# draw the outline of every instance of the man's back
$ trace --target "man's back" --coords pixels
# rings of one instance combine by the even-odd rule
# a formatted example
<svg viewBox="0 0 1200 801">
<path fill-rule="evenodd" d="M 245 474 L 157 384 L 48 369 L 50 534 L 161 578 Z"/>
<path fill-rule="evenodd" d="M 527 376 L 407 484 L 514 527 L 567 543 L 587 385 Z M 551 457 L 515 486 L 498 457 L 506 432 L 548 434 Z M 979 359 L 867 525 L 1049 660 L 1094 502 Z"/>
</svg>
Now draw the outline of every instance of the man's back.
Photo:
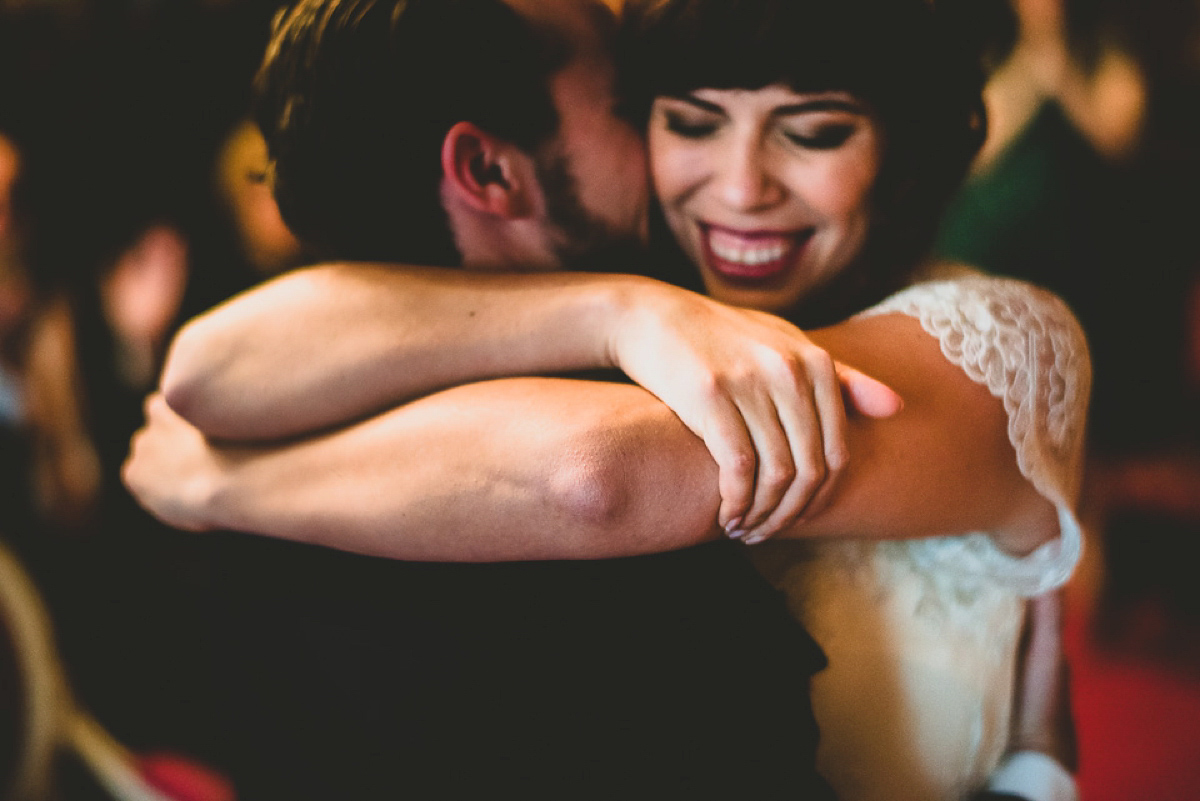
<svg viewBox="0 0 1200 801">
<path fill-rule="evenodd" d="M 771 590 L 727 542 L 666 554 L 606 561 L 464 565 L 418 564 L 372 559 L 305 546 L 239 537 L 222 545 L 230 549 L 226 591 L 231 658 L 227 680 L 232 739 L 226 744 L 242 798 L 361 798 L 411 792 L 415 798 L 507 795 L 524 798 L 735 797 L 805 797 L 820 798 L 823 785 L 811 768 L 816 736 L 808 696 L 808 679 L 824 658 Z"/>
</svg>

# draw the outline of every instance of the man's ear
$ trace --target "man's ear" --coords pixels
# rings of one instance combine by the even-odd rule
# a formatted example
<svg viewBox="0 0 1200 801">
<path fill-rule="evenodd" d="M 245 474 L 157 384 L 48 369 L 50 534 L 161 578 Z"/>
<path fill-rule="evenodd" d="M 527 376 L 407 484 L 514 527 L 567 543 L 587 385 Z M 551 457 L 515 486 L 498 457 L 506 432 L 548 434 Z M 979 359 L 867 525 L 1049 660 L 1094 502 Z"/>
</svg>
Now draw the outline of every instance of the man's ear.
<svg viewBox="0 0 1200 801">
<path fill-rule="evenodd" d="M 469 206 L 485 213 L 508 219 L 518 219 L 533 215 L 535 207 L 533 193 L 535 181 L 532 159 L 513 144 L 484 131 L 472 123 L 463 121 L 454 125 L 444 138 L 441 159 L 446 188 Z"/>
</svg>

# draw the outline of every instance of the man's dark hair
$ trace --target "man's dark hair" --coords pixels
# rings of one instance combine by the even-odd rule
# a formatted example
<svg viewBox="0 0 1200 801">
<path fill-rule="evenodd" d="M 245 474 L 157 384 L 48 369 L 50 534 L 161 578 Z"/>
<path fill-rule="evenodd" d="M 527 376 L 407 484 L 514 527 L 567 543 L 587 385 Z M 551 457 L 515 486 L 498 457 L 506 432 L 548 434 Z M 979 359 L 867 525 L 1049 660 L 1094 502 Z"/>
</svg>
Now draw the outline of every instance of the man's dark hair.
<svg viewBox="0 0 1200 801">
<path fill-rule="evenodd" d="M 441 201 L 441 147 L 451 126 L 465 120 L 532 153 L 554 136 L 559 125 L 548 82 L 573 57 L 571 43 L 563 33 L 528 19 L 501 0 L 302 0 L 280 13 L 256 85 L 256 119 L 266 138 L 273 165 L 274 191 L 284 219 L 296 235 L 322 257 L 362 260 L 399 261 L 448 266 L 461 262 Z"/>
<path fill-rule="evenodd" d="M 880 122 L 887 147 L 874 193 L 874 224 L 860 264 L 827 289 L 837 290 L 852 282 L 871 286 L 870 292 L 848 292 L 856 305 L 894 289 L 926 253 L 945 205 L 961 183 L 984 137 L 983 78 L 977 54 L 961 45 L 929 0 L 628 0 L 621 47 L 622 92 L 630 115 L 644 121 L 655 96 L 679 96 L 700 88 L 757 89 L 780 82 L 799 92 L 846 91 L 868 104 Z M 824 294 L 812 301 L 833 309 L 843 301 Z"/>
</svg>

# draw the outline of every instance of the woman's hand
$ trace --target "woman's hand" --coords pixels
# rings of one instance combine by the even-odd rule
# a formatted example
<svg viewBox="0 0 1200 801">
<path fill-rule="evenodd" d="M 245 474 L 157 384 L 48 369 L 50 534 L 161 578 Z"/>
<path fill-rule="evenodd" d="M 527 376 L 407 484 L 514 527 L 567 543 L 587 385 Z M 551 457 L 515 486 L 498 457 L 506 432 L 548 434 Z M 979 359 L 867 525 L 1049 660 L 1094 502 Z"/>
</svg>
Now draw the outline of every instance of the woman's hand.
<svg viewBox="0 0 1200 801">
<path fill-rule="evenodd" d="M 665 291 L 638 293 L 618 319 L 609 341 L 610 361 L 665 403 L 704 442 L 718 465 L 721 502 L 719 522 L 729 535 L 754 544 L 825 505 L 847 461 L 845 395 L 859 413 L 884 418 L 900 410 L 902 399 L 885 385 L 848 366 L 836 362 L 798 328 L 770 314 L 727 306 L 694 294 L 664 287 Z"/>
<path fill-rule="evenodd" d="M 215 527 L 205 514 L 221 469 L 221 453 L 212 446 L 201 432 L 173 411 L 159 392 L 148 396 L 145 405 L 146 424 L 133 437 L 130 453 L 122 469 L 122 480 L 138 502 L 153 515 L 169 525 L 183 530 L 200 531 Z"/>
</svg>

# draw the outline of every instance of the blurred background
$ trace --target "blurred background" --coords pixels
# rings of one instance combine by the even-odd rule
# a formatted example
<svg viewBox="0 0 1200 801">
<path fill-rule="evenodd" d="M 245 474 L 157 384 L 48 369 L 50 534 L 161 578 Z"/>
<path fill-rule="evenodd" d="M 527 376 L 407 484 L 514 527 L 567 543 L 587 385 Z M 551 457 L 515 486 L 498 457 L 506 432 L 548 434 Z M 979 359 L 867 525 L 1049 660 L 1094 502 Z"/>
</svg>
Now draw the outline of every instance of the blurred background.
<svg viewBox="0 0 1200 801">
<path fill-rule="evenodd" d="M 304 254 L 281 222 L 265 183 L 266 148 L 247 118 L 250 81 L 265 42 L 275 0 L 0 0 L 0 546 L 16 556 L 43 602 L 73 697 L 122 743 L 144 759 L 180 757 L 216 770 L 206 798 L 219 799 L 238 769 L 222 735 L 237 715 L 219 680 L 232 658 L 219 621 L 232 612 L 222 592 L 219 549 L 204 538 L 167 530 L 140 512 L 120 485 L 118 470 L 172 333 L 187 318 L 276 272 L 304 263 Z M 1068 300 L 1090 336 L 1096 375 L 1084 513 L 1090 548 L 1070 591 L 1070 644 L 1081 749 L 1080 781 L 1085 801 L 1200 799 L 1200 590 L 1191 543 L 1200 533 L 1200 205 L 1200 3 L 1195 0 L 940 0 L 949 19 L 988 67 L 989 139 L 968 183 L 947 213 L 936 255 L 1044 284 Z M 63 769 L 61 798 L 89 798 L 86 780 Z M 0 671 L 0 723 L 22 709 L 4 698 L 15 680 Z M 19 735 L 0 729 L 0 752 Z"/>
</svg>

